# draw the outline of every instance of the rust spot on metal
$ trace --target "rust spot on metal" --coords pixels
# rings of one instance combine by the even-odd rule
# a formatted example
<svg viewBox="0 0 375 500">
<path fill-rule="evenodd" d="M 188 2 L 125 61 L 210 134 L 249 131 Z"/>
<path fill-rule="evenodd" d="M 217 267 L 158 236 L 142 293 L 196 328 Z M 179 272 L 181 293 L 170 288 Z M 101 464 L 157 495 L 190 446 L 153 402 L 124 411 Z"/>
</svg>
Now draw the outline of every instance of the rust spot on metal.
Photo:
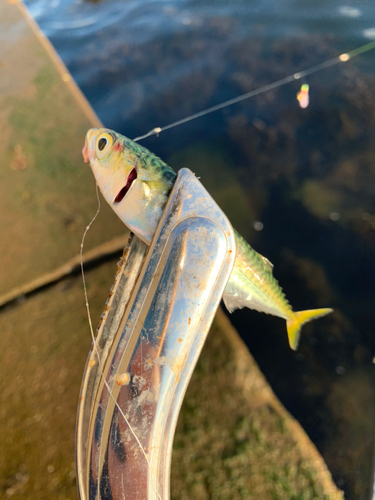
<svg viewBox="0 0 375 500">
<path fill-rule="evenodd" d="M 191 319 L 189 316 L 188 321 L 189 326 L 191 323 Z"/>
<path fill-rule="evenodd" d="M 182 338 L 178 338 L 177 341 L 178 342 L 180 343 L 184 340 Z"/>
</svg>

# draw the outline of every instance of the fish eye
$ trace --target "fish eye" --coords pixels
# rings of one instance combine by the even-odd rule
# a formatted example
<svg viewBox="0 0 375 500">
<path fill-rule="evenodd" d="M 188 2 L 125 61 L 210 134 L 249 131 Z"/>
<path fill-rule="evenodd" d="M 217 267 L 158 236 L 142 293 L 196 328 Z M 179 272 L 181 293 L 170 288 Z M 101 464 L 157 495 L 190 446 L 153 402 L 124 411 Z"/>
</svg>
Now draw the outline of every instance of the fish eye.
<svg viewBox="0 0 375 500">
<path fill-rule="evenodd" d="M 103 133 L 97 138 L 96 145 L 96 154 L 99 159 L 102 159 L 110 153 L 111 147 L 113 144 L 113 139 L 111 135 L 107 133 Z"/>
<path fill-rule="evenodd" d="M 105 138 L 100 138 L 98 142 L 98 148 L 101 152 L 104 149 L 107 143 L 107 139 Z"/>
</svg>

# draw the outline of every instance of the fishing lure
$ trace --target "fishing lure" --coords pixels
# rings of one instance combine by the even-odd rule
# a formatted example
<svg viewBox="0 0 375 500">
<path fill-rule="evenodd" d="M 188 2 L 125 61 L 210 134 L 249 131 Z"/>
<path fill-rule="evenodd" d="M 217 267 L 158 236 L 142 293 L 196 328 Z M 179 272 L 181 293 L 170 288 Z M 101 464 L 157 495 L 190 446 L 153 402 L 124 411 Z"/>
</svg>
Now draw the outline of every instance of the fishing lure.
<svg viewBox="0 0 375 500">
<path fill-rule="evenodd" d="M 105 199 L 120 218 L 135 234 L 147 244 L 150 244 L 168 199 L 168 196 L 176 178 L 176 173 L 163 161 L 145 148 L 125 137 L 111 130 L 102 128 L 94 128 L 87 132 L 83 153 L 85 162 L 89 161 L 97 183 Z M 230 312 L 245 307 L 280 317 L 286 320 L 290 348 L 297 349 L 302 324 L 332 312 L 330 308 L 294 312 L 273 275 L 273 265 L 265 258 L 257 252 L 235 231 L 236 255 L 234 266 L 223 295 L 224 303 Z"/>
<path fill-rule="evenodd" d="M 299 103 L 300 107 L 304 109 L 308 107 L 309 103 L 309 85 L 307 84 L 303 84 L 301 87 L 300 91 L 299 91 L 296 96 Z"/>
</svg>

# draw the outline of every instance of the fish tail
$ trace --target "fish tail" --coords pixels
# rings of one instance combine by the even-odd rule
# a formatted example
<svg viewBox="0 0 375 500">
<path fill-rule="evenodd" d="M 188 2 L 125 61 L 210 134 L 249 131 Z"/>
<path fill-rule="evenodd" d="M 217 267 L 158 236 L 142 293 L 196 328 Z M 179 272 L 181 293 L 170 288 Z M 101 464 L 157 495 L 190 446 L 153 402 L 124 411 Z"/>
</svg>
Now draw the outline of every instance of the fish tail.
<svg viewBox="0 0 375 500">
<path fill-rule="evenodd" d="M 288 336 L 290 347 L 294 350 L 296 350 L 298 345 L 300 334 L 300 330 L 303 324 L 304 324 L 315 319 L 326 315 L 333 311 L 331 308 L 323 308 L 321 309 L 309 310 L 294 312 L 292 318 L 287 320 L 287 328 Z"/>
</svg>

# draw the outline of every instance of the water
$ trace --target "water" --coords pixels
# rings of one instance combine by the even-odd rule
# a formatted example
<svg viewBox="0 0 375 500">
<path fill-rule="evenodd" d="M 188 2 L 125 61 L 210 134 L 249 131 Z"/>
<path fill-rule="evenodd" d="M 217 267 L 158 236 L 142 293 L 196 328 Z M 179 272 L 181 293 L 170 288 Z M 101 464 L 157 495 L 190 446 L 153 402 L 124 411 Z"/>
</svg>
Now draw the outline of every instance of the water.
<svg viewBox="0 0 375 500">
<path fill-rule="evenodd" d="M 300 349 L 295 353 L 288 348 L 284 321 L 250 311 L 235 312 L 231 318 L 277 394 L 290 412 L 300 421 L 322 453 L 339 487 L 345 490 L 347 499 L 360 500 L 370 498 L 374 441 L 374 364 L 375 344 L 373 315 L 375 271 L 375 147 L 374 52 L 309 77 L 311 105 L 301 111 L 295 98 L 301 82 L 293 83 L 148 139 L 142 143 L 177 169 L 186 165 L 196 172 L 228 214 L 233 224 L 257 250 L 267 256 L 275 265 L 275 274 L 295 309 L 332 306 L 336 313 L 303 328 Z M 200 1 L 104 0 L 100 2 L 28 0 L 27 6 L 58 51 L 105 125 L 132 137 L 258 87 L 346 52 L 375 38 L 375 5 L 371 0 L 351 3 L 334 0 Z"/>
</svg>

